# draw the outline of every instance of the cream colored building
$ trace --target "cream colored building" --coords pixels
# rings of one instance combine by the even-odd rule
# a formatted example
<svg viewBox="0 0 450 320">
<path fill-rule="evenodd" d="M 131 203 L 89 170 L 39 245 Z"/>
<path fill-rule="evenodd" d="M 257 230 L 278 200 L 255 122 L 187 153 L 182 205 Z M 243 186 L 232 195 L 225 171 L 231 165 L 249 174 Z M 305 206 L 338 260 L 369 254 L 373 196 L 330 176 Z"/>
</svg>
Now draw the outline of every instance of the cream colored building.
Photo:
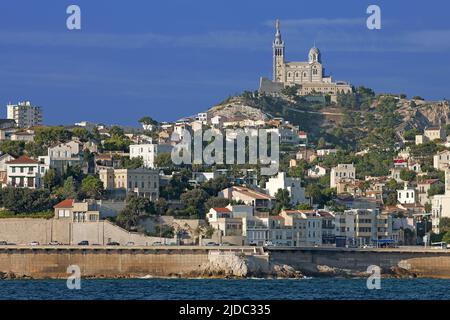
<svg viewBox="0 0 450 320">
<path fill-rule="evenodd" d="M 330 188 L 336 188 L 338 183 L 343 181 L 350 182 L 354 182 L 356 178 L 356 170 L 353 164 L 337 164 L 339 165 L 331 169 L 330 178 Z"/>
<path fill-rule="evenodd" d="M 275 198 L 267 194 L 256 191 L 246 187 L 237 186 L 233 186 L 219 192 L 218 196 L 231 200 L 237 201 L 241 201 L 247 205 L 254 207 L 255 210 L 264 211 L 269 211 L 275 204 Z"/>
<path fill-rule="evenodd" d="M 448 167 L 449 169 L 450 161 L 450 151 L 446 150 L 444 150 L 434 155 L 433 160 L 433 167 L 437 170 L 445 171 Z"/>
<path fill-rule="evenodd" d="M 430 141 L 438 140 L 442 140 L 446 138 L 446 133 L 444 128 L 440 127 L 431 127 L 424 130 L 424 136 Z"/>
<path fill-rule="evenodd" d="M 273 42 L 273 75 L 272 84 L 265 79 L 261 79 L 261 91 L 271 91 L 266 89 L 265 86 L 278 90 L 283 87 L 295 85 L 298 85 L 300 95 L 305 95 L 317 93 L 326 94 L 330 94 L 334 101 L 338 93 L 347 93 L 352 92 L 352 87 L 349 83 L 342 81 L 333 81 L 331 76 L 325 76 L 325 70 L 322 64 L 320 50 L 315 46 L 309 50 L 308 61 L 299 61 L 287 62 L 285 59 L 285 44 L 281 37 L 280 24 L 277 19 L 276 26 L 276 31 L 275 38 Z"/>
<path fill-rule="evenodd" d="M 90 210 L 88 202 L 77 202 L 73 199 L 66 199 L 54 206 L 54 210 L 55 214 L 54 219 L 66 219 L 73 222 L 95 222 L 99 221 L 100 217 L 100 211 Z"/>
<path fill-rule="evenodd" d="M 353 209 L 344 211 L 343 213 L 337 212 L 335 216 L 335 235 L 341 237 L 345 237 L 347 245 L 355 245 L 360 246 L 372 244 L 373 241 L 384 240 L 394 240 L 395 243 L 398 239 L 398 235 L 393 230 L 393 220 L 391 215 L 381 214 L 376 211 L 378 210 L 366 209 Z"/>
<path fill-rule="evenodd" d="M 158 171 L 143 168 L 133 169 L 115 169 L 109 168 L 107 169 L 101 169 L 99 173 L 100 179 L 103 183 L 105 190 L 125 190 L 127 194 L 132 192 L 144 197 L 150 198 L 152 201 L 156 201 L 159 197 L 159 176 Z"/>
</svg>

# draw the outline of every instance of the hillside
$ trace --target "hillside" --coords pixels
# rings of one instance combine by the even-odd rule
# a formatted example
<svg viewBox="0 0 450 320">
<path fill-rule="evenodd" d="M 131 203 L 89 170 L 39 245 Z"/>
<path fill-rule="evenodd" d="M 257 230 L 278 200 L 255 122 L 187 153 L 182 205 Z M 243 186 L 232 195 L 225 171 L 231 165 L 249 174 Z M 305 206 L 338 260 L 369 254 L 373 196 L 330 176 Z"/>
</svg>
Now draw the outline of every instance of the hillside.
<svg viewBox="0 0 450 320">
<path fill-rule="evenodd" d="M 247 101 L 246 101 L 240 97 L 232 97 L 208 110 L 208 118 L 219 116 L 225 119 L 225 121 L 241 121 L 246 119 L 255 120 L 267 120 L 270 116 L 262 111 L 257 105 L 249 105 Z"/>
<path fill-rule="evenodd" d="M 316 141 L 322 137 L 327 141 L 335 145 L 357 149 L 386 142 L 393 143 L 402 141 L 405 131 L 414 130 L 421 131 L 430 126 L 444 126 L 450 123 L 450 107 L 448 101 L 436 101 L 410 100 L 390 95 L 375 95 L 370 89 L 358 88 L 355 94 L 338 97 L 338 103 L 320 103 L 307 101 L 302 97 L 291 95 L 269 96 L 256 93 L 245 92 L 241 96 L 231 97 L 225 101 L 211 108 L 208 112 L 209 117 L 219 115 L 230 121 L 237 121 L 245 119 L 264 120 L 273 117 L 282 117 L 309 133 L 312 141 Z"/>
</svg>

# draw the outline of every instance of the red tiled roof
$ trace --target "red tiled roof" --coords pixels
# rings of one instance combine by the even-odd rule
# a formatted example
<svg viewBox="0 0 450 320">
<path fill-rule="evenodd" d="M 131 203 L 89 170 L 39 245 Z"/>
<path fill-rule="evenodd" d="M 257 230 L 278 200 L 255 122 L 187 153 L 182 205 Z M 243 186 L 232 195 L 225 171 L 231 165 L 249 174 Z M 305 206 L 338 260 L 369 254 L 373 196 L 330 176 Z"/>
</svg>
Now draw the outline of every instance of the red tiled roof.
<svg viewBox="0 0 450 320">
<path fill-rule="evenodd" d="M 228 208 L 222 207 L 218 207 L 216 208 L 212 208 L 217 212 L 231 212 Z"/>
<path fill-rule="evenodd" d="M 71 208 L 73 207 L 74 199 L 66 199 L 62 201 L 54 206 L 54 208 Z"/>
<path fill-rule="evenodd" d="M 439 180 L 437 179 L 429 179 L 425 180 L 417 184 L 433 184 L 437 182 L 439 182 Z"/>
<path fill-rule="evenodd" d="M 22 156 L 18 158 L 10 161 L 6 162 L 6 164 L 39 164 L 40 162 L 36 160 L 30 158 L 26 156 Z"/>
</svg>

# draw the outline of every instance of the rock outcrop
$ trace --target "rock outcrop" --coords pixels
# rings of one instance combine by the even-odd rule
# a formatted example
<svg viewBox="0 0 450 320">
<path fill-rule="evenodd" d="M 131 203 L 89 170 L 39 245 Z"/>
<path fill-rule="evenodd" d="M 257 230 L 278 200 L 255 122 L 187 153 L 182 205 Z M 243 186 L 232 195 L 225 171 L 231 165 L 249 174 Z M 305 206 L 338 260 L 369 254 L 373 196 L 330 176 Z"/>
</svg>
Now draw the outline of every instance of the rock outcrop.
<svg viewBox="0 0 450 320">
<path fill-rule="evenodd" d="M 220 253 L 222 254 L 210 254 L 208 262 L 201 265 L 198 271 L 190 275 L 191 276 L 198 277 L 245 278 L 250 277 L 273 278 L 302 278 L 304 277 L 302 273 L 296 270 L 291 266 L 283 264 L 274 264 L 270 263 L 266 256 L 251 255 L 227 254 Z"/>
<path fill-rule="evenodd" d="M 220 104 L 213 107 L 207 112 L 209 118 L 217 116 L 223 117 L 224 121 L 228 121 L 259 120 L 266 120 L 270 117 L 259 109 L 249 105 L 245 104 L 241 98 L 237 97 L 234 97 Z"/>
</svg>

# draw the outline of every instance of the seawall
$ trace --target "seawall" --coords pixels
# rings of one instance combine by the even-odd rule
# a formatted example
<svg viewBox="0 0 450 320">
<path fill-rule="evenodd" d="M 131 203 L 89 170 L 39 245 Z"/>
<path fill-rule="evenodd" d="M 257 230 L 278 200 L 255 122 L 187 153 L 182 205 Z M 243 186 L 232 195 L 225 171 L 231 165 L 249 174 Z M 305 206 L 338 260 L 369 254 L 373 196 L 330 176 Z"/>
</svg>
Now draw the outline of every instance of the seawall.
<svg viewBox="0 0 450 320">
<path fill-rule="evenodd" d="M 245 276 L 245 273 L 255 271 L 264 271 L 268 264 L 268 254 L 260 253 L 254 248 L 236 248 L 225 250 L 208 247 L 174 247 L 170 246 L 152 247 L 95 247 L 63 246 L 33 247 L 7 246 L 0 248 L 0 273 L 20 278 L 24 277 L 39 278 L 68 278 L 67 268 L 72 265 L 76 265 L 80 267 L 82 277 L 109 278 L 154 276 L 166 277 L 173 276 L 184 277 L 229 275 L 230 276 Z M 247 261 L 243 265 L 235 262 L 238 257 L 238 261 Z M 241 269 L 253 266 L 254 270 Z"/>
<path fill-rule="evenodd" d="M 332 276 L 338 274 L 364 274 L 370 265 L 375 265 L 380 267 L 385 274 L 400 274 L 421 277 L 444 278 L 450 278 L 450 250 L 434 249 L 428 249 L 409 247 L 411 248 L 377 249 L 358 249 L 336 248 L 279 248 L 269 249 L 272 263 L 288 264 L 307 275 L 327 275 Z"/>
<path fill-rule="evenodd" d="M 96 246 L 85 247 L 75 246 L 54 246 L 40 247 L 18 246 L 0 246 L 0 274 L 18 277 L 45 278 L 67 278 L 67 268 L 73 264 L 80 267 L 82 277 L 110 278 L 155 276 L 166 277 L 174 276 L 181 277 L 214 277 L 273 276 L 273 266 L 287 265 L 306 275 L 319 276 L 364 275 L 369 265 L 376 265 L 382 268 L 382 272 L 411 276 L 441 278 L 450 278 L 450 250 L 396 249 L 352 249 L 330 248 L 274 248 L 265 253 L 262 248 L 252 247 L 223 247 L 167 246 L 118 247 Z"/>
</svg>

